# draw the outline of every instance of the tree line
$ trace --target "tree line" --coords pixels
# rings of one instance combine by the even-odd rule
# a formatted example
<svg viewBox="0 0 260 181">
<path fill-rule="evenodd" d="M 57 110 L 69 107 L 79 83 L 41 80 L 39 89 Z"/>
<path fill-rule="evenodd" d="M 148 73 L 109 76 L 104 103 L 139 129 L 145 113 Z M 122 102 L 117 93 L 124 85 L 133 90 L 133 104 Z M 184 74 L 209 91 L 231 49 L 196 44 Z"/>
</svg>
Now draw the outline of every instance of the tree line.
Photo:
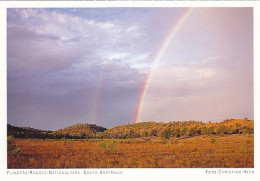
<svg viewBox="0 0 260 181">
<path fill-rule="evenodd" d="M 182 137 L 190 137 L 200 135 L 210 135 L 233 134 L 242 134 L 246 133 L 250 134 L 254 133 L 254 128 L 246 124 L 242 124 L 238 123 L 226 125 L 224 124 L 230 121 L 226 120 L 220 123 L 213 126 L 208 125 L 208 123 L 196 122 L 195 121 L 185 122 L 158 123 L 150 122 L 127 125 L 115 127 L 107 130 L 98 128 L 98 131 L 81 131 L 77 125 L 78 132 L 72 131 L 71 132 L 65 131 L 45 131 L 29 129 L 21 128 L 9 125 L 8 126 L 8 136 L 12 136 L 16 138 L 46 139 L 104 139 L 108 138 L 121 139 L 135 138 L 148 137 L 160 137 L 163 139 L 168 139 L 171 137 L 179 138 Z M 92 125 L 87 127 L 93 127 Z"/>
</svg>

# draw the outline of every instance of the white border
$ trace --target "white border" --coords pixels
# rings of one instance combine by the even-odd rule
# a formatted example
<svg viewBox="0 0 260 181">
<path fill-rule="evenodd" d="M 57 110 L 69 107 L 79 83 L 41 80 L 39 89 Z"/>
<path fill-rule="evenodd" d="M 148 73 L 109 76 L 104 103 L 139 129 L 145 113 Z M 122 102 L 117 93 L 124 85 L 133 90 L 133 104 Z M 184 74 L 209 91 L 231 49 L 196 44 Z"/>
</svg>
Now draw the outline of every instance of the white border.
<svg viewBox="0 0 260 181">
<path fill-rule="evenodd" d="M 252 2 L 237 2 L 231 1 L 225 2 L 221 1 L 207 2 L 186 1 L 180 2 L 170 2 L 166 1 L 160 2 L 147 2 L 137 1 L 131 2 L 127 1 L 121 2 L 95 2 L 85 1 L 87 2 L 78 1 L 74 2 L 70 1 L 65 2 L 57 1 L 45 1 L 47 2 L 27 1 L 8 1 L 6 2 L 0 1 L 0 25 L 1 29 L 0 38 L 0 53 L 1 51 L 0 62 L 0 176 L 1 180 L 14 180 L 19 179 L 28 181 L 37 179 L 44 180 L 56 180 L 60 179 L 65 180 L 69 180 L 74 179 L 87 181 L 88 180 L 158 180 L 197 180 L 204 181 L 212 180 L 210 181 L 235 180 L 257 180 L 257 177 L 260 178 L 260 165 L 259 152 L 260 154 L 259 145 L 259 123 L 260 119 L 259 114 L 259 94 L 260 90 L 259 73 L 260 47 L 260 2 L 256 1 Z M 123 174 L 115 175 L 79 175 L 81 176 L 73 175 L 69 176 L 65 175 L 33 175 L 13 176 L 7 175 L 6 140 L 6 126 L 7 122 L 6 109 L 6 45 L 6 14 L 7 8 L 48 8 L 52 8 L 101 7 L 254 7 L 254 93 L 254 106 L 255 134 L 255 168 L 246 170 L 254 170 L 254 174 L 218 174 L 210 175 L 205 173 L 206 169 L 197 168 L 189 169 L 119 169 L 106 169 L 115 171 L 119 170 L 123 171 Z M 245 170 L 245 169 L 216 169 L 207 169 L 210 170 L 214 170 L 218 172 L 218 170 Z M 95 170 L 99 171 L 101 169 L 87 169 L 90 170 Z M 82 170 L 80 169 L 70 169 L 73 170 Z"/>
</svg>

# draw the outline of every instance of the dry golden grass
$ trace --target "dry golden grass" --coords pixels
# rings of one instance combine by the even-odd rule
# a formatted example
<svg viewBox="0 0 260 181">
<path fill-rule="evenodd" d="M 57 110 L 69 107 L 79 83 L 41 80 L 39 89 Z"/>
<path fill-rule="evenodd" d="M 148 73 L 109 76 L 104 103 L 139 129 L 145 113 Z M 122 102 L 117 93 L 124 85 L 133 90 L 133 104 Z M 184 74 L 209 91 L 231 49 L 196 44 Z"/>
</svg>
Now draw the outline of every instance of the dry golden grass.
<svg viewBox="0 0 260 181">
<path fill-rule="evenodd" d="M 16 146 L 21 149 L 22 154 L 18 155 L 8 155 L 8 168 L 147 168 L 152 167 L 161 168 L 201 168 L 225 167 L 229 168 L 242 167 L 254 167 L 254 141 L 253 134 L 248 135 L 239 135 L 209 136 L 199 136 L 186 139 L 178 139 L 172 138 L 165 143 L 157 138 L 153 138 L 148 141 L 144 139 L 120 140 L 116 140 L 116 143 L 106 140 L 102 142 L 112 144 L 114 150 L 110 151 L 106 147 L 97 140 L 87 141 L 81 140 L 75 141 L 65 140 L 37 140 L 15 139 Z"/>
</svg>

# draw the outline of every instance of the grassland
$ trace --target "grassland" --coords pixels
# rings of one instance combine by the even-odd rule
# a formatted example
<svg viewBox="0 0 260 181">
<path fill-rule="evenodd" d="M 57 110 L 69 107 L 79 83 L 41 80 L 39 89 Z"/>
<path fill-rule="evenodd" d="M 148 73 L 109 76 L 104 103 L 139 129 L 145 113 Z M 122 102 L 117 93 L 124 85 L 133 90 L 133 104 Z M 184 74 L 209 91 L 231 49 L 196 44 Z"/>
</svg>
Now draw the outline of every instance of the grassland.
<svg viewBox="0 0 260 181">
<path fill-rule="evenodd" d="M 8 168 L 195 168 L 211 168 L 215 167 L 240 168 L 254 167 L 254 138 L 253 134 L 233 134 L 231 135 L 202 135 L 189 138 L 179 139 L 172 137 L 168 140 L 162 140 L 158 137 L 150 137 L 123 139 L 109 139 L 75 140 L 56 140 L 16 139 L 11 144 L 16 146 L 20 151 L 15 154 L 8 154 Z"/>
</svg>

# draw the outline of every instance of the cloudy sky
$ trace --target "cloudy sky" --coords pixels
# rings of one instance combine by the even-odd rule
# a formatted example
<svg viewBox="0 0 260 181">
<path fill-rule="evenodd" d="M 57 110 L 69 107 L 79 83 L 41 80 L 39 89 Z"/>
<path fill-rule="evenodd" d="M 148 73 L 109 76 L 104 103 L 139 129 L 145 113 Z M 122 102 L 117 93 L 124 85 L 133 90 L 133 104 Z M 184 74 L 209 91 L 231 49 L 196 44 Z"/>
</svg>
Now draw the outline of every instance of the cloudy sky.
<svg viewBox="0 0 260 181">
<path fill-rule="evenodd" d="M 173 28 L 187 10 L 187 8 L 83 8 L 73 9 L 65 8 L 63 9 L 8 9 L 8 89 L 8 123 L 19 126 L 30 126 L 36 128 L 53 130 L 79 123 L 94 123 L 108 128 L 114 126 L 133 122 L 142 88 L 148 73 L 153 67 L 153 71 L 146 91 L 138 121 L 177 121 L 181 120 L 220 121 L 227 118 L 246 118 L 253 119 L 253 8 L 203 8 L 193 9 L 191 13 L 182 24 L 156 64 L 153 61 L 158 51 Z"/>
</svg>

